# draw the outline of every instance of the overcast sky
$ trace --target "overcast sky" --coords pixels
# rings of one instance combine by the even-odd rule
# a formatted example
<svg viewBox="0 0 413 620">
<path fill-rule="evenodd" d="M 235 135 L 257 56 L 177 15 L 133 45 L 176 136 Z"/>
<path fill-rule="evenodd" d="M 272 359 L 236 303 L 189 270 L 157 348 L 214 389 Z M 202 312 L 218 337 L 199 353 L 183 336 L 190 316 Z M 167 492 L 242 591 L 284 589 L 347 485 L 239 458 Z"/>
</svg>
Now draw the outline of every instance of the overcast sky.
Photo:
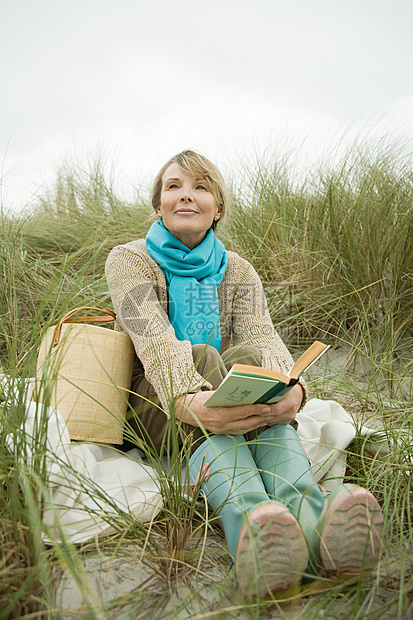
<svg viewBox="0 0 413 620">
<path fill-rule="evenodd" d="M 81 163 L 100 148 L 115 168 L 125 188 L 146 184 L 168 157 L 185 148 L 198 149 L 219 164 L 225 173 L 238 159 L 246 160 L 270 147 L 280 153 L 296 144 L 300 155 L 313 160 L 340 141 L 348 128 L 352 137 L 358 130 L 392 132 L 413 139 L 413 0 L 0 0 L 0 155 L 3 203 L 14 208 L 34 203 L 33 192 L 45 190 L 61 160 L 68 155 Z"/>
</svg>

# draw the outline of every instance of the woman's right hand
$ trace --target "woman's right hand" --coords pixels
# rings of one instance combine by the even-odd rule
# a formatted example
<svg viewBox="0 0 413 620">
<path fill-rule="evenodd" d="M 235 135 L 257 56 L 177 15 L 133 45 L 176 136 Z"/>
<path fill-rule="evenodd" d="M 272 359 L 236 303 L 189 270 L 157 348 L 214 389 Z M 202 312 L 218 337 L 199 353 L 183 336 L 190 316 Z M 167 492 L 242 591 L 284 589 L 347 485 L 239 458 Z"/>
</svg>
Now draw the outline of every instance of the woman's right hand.
<svg viewBox="0 0 413 620">
<path fill-rule="evenodd" d="M 195 394 L 190 394 L 184 395 L 177 399 L 177 405 L 176 414 L 178 419 L 183 422 L 191 425 L 197 427 L 201 426 L 211 433 L 215 434 L 242 435 L 263 426 L 267 425 L 271 412 L 271 408 L 266 404 L 239 405 L 231 407 L 207 407 L 203 404 L 212 396 L 213 391 L 201 391 Z"/>
</svg>

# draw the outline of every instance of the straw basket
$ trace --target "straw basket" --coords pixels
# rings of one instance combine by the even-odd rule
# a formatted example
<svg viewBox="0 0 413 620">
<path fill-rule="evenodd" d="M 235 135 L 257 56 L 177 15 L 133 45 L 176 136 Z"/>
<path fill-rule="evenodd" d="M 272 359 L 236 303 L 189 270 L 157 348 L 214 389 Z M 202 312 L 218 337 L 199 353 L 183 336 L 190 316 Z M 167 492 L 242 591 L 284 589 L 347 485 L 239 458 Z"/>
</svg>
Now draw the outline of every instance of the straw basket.
<svg viewBox="0 0 413 620">
<path fill-rule="evenodd" d="M 131 340 L 126 334 L 84 323 L 100 323 L 114 321 L 116 316 L 112 311 L 83 307 L 68 312 L 59 322 L 57 326 L 48 329 L 39 348 L 34 400 L 47 403 L 57 408 L 66 422 L 71 439 L 116 444 L 123 444 L 123 429 L 127 411 L 129 390 L 131 385 L 134 356 L 134 350 Z M 71 318 L 76 311 L 93 309 L 102 312 L 105 316 L 87 316 Z"/>
</svg>

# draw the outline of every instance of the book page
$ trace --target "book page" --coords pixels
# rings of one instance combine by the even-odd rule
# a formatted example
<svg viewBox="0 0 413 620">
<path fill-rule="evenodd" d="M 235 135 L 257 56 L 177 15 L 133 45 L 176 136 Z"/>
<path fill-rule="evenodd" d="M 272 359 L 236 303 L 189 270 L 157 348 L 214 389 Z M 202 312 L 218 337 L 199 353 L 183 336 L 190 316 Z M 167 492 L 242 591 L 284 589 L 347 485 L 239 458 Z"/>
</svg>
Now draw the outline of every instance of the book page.
<svg viewBox="0 0 413 620">
<path fill-rule="evenodd" d="M 301 374 L 306 370 L 326 352 L 330 347 L 330 345 L 326 345 L 316 340 L 300 357 L 295 363 L 290 373 L 291 378 L 298 379 Z"/>
<path fill-rule="evenodd" d="M 262 378 L 270 379 L 278 381 L 287 382 L 289 381 L 289 375 L 279 372 L 256 366 L 237 363 L 235 363 L 230 372 L 236 374 L 237 376 L 241 375 L 246 375 L 255 377 Z"/>
</svg>

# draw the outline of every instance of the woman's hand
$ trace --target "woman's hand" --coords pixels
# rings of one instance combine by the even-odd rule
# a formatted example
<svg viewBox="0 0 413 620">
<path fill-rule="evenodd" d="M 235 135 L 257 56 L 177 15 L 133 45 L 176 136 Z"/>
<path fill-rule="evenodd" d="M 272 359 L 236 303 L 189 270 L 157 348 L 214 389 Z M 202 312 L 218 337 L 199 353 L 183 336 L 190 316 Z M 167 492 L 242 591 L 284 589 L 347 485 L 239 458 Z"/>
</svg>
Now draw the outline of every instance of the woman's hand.
<svg viewBox="0 0 413 620">
<path fill-rule="evenodd" d="M 271 426 L 277 424 L 283 424 L 288 423 L 295 419 L 296 415 L 300 408 L 304 395 L 304 391 L 300 384 L 296 384 L 278 403 L 268 405 L 271 409 L 271 413 L 267 415 L 267 420 L 266 425 Z"/>
<path fill-rule="evenodd" d="M 202 426 L 208 431 L 214 434 L 227 434 L 231 435 L 244 434 L 263 426 L 271 426 L 275 424 L 286 424 L 294 420 L 302 402 L 303 391 L 300 385 L 295 385 L 282 400 L 275 404 L 264 404 L 242 405 L 230 407 L 207 407 L 203 404 L 209 399 L 213 392 L 207 391 L 182 396 L 178 399 L 176 415 L 179 420 L 197 427 Z"/>
</svg>

